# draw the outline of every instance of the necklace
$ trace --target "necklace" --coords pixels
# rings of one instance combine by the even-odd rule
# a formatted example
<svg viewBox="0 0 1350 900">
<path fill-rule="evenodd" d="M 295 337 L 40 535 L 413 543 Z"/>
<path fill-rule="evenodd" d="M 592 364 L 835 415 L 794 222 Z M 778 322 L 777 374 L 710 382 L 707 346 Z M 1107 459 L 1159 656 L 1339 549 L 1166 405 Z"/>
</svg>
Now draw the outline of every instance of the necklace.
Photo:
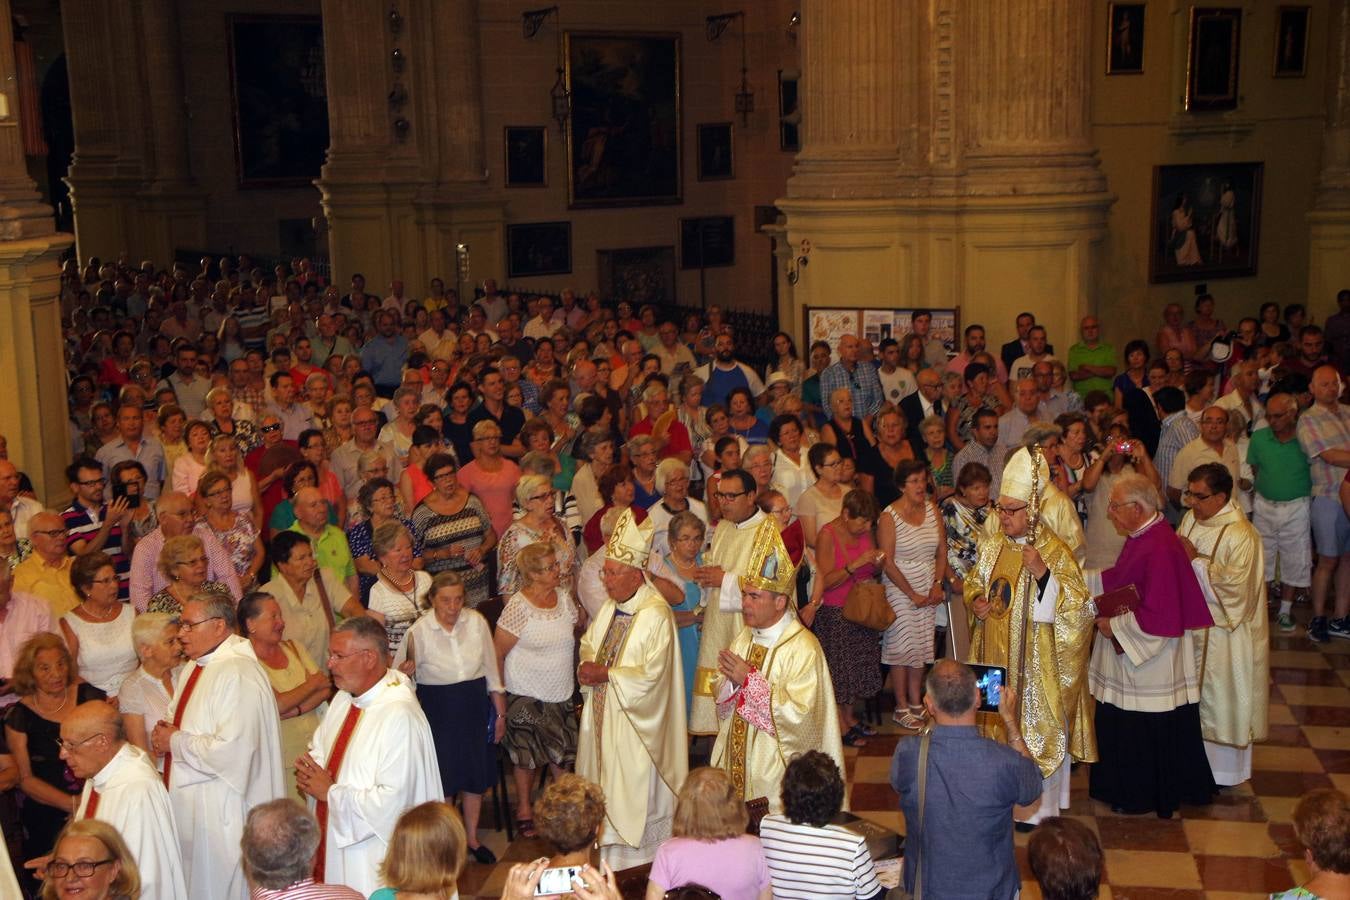
<svg viewBox="0 0 1350 900">
<path fill-rule="evenodd" d="M 120 602 L 115 601 L 108 613 L 104 614 L 96 613 L 92 605 L 86 601 L 83 605 L 85 613 L 97 622 L 106 622 L 114 620 L 120 612 Z"/>
<path fill-rule="evenodd" d="M 381 573 L 392 587 L 405 598 L 409 605 L 415 609 L 419 606 L 416 601 L 416 580 L 415 573 L 410 571 L 406 580 L 407 588 L 401 586 L 389 572 L 386 567 L 381 566 Z"/>
<path fill-rule="evenodd" d="M 54 709 L 48 711 L 48 715 L 54 715 L 62 710 L 67 704 L 69 700 L 69 690 L 67 689 L 63 694 L 62 702 Z M 34 701 L 34 706 L 42 713 L 41 702 L 42 693 L 38 692 L 35 696 Z"/>
</svg>

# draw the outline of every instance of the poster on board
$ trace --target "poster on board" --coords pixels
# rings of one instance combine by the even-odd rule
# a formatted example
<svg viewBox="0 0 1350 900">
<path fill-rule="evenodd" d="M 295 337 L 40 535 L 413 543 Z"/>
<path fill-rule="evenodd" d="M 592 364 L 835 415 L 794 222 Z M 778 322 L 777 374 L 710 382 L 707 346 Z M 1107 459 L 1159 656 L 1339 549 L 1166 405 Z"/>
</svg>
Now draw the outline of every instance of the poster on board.
<svg viewBox="0 0 1350 900">
<path fill-rule="evenodd" d="M 806 307 L 806 330 L 809 344 L 819 340 L 827 341 L 833 349 L 844 334 L 852 334 L 866 339 L 875 345 L 887 338 L 900 339 L 910 331 L 914 309 L 820 308 Z M 941 342 L 950 356 L 960 350 L 958 308 L 924 308 L 931 316 L 930 338 Z"/>
<path fill-rule="evenodd" d="M 859 335 L 860 311 L 848 309 L 808 309 L 808 345 L 817 341 L 825 341 L 831 348 L 832 354 L 838 345 L 840 338 L 847 334 Z"/>
</svg>

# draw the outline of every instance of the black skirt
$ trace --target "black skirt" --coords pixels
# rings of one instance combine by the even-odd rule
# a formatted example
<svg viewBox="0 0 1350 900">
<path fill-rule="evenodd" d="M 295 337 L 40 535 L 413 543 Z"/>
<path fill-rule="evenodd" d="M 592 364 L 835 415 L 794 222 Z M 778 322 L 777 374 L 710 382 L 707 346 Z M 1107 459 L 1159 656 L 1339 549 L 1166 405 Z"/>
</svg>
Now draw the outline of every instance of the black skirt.
<svg viewBox="0 0 1350 900">
<path fill-rule="evenodd" d="M 445 797 L 453 797 L 461 791 L 481 795 L 493 786 L 496 779 L 496 746 L 491 739 L 491 730 L 495 724 L 494 708 L 489 695 L 485 678 L 481 678 L 447 685 L 417 685 L 416 694 L 430 724 Z"/>
<path fill-rule="evenodd" d="M 1153 812 L 1164 818 L 1169 817 L 1182 805 L 1208 805 L 1217 791 L 1203 743 L 1198 704 L 1184 705 L 1170 711 L 1151 713 L 1127 711 L 1098 700 L 1094 720 L 1100 760 L 1090 766 L 1089 791 L 1091 797 L 1127 813 L 1135 814 Z"/>
</svg>

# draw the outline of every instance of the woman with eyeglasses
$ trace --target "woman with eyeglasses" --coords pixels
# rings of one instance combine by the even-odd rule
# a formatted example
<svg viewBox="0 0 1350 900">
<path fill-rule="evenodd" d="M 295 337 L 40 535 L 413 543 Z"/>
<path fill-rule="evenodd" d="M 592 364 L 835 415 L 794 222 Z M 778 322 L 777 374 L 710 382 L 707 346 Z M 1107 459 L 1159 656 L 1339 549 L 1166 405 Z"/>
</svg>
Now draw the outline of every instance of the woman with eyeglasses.
<svg viewBox="0 0 1350 900">
<path fill-rule="evenodd" d="M 413 531 L 422 547 L 424 570 L 433 575 L 443 571 L 457 571 L 465 582 L 467 604 L 473 609 L 488 599 L 490 587 L 484 559 L 498 541 L 487 512 L 481 501 L 459 482 L 456 461 L 448 454 L 434 454 L 424 465 L 424 471 L 435 488 L 412 513 Z"/>
<path fill-rule="evenodd" d="M 209 565 L 202 539 L 193 534 L 189 533 L 165 540 L 157 562 L 159 570 L 168 580 L 166 587 L 153 595 L 148 602 L 147 611 L 178 615 L 188 600 L 196 593 L 205 592 L 233 601 L 228 588 L 219 582 L 207 581 Z"/>
<path fill-rule="evenodd" d="M 141 882 L 136 862 L 122 837 L 114 827 L 100 820 L 87 818 L 71 823 L 62 830 L 55 842 L 50 859 L 45 866 L 41 900 L 138 900 L 141 895 Z"/>
<path fill-rule="evenodd" d="M 5 739 L 19 771 L 18 787 L 25 797 L 23 823 L 26 847 L 47 848 L 52 846 L 59 831 L 77 807 L 83 783 L 73 775 L 60 754 L 60 726 L 76 706 L 83 702 L 106 699 L 103 691 L 79 678 L 70 652 L 59 636 L 49 633 L 40 633 L 27 640 L 18 649 L 10 686 L 21 699 L 9 708 L 5 718 Z"/>
<path fill-rule="evenodd" d="M 261 533 L 250 513 L 235 510 L 232 505 L 233 489 L 229 475 L 219 470 L 208 470 L 198 482 L 198 499 L 204 508 L 203 520 L 229 553 L 241 586 L 246 590 L 256 583 L 265 555 Z"/>
<path fill-rule="evenodd" d="M 397 522 L 416 535 L 416 529 L 412 519 L 402 516 L 393 484 L 385 478 L 375 478 L 363 484 L 358 494 L 358 503 L 361 513 L 358 521 L 347 528 L 347 537 L 354 564 L 357 570 L 362 604 L 368 605 L 369 594 L 379 575 L 379 563 L 373 551 L 373 536 L 376 529 L 388 522 Z"/>
<path fill-rule="evenodd" d="M 572 585 L 578 563 L 576 548 L 567 530 L 554 513 L 554 492 L 549 479 L 539 475 L 526 475 L 516 484 L 516 500 L 523 512 L 505 531 L 498 545 L 498 595 L 510 596 L 520 588 L 520 575 L 516 563 L 516 558 L 521 549 L 532 544 L 545 543 L 553 547 L 560 569 L 563 585 Z"/>
<path fill-rule="evenodd" d="M 807 452 L 808 460 L 816 482 L 801 494 L 794 509 L 797 518 L 801 521 L 806 544 L 814 550 L 819 529 L 839 516 L 846 491 L 839 485 L 841 456 L 835 445 L 823 442 L 815 445 Z"/>
<path fill-rule="evenodd" d="M 288 797 L 297 796 L 295 761 L 306 752 L 311 737 L 319 724 L 318 706 L 330 699 L 333 689 L 327 673 L 314 661 L 301 642 L 283 639 L 287 625 L 278 601 L 268 593 L 257 591 L 243 596 L 238 608 L 238 631 L 248 640 L 273 689 L 280 718 L 282 762 Z"/>
<path fill-rule="evenodd" d="M 251 471 L 243 465 L 242 455 L 232 437 L 221 435 L 213 439 L 207 458 L 207 467 L 223 473 L 227 476 L 230 486 L 230 508 L 238 513 L 249 513 L 256 527 L 261 529 L 263 525 L 263 505 L 259 486 Z M 199 483 L 198 491 L 202 490 Z"/>
<path fill-rule="evenodd" d="M 154 755 L 149 744 L 149 733 L 155 723 L 169 718 L 169 708 L 175 687 L 175 680 L 184 658 L 179 640 L 179 625 L 176 618 L 166 613 L 147 612 L 136 617 L 132 630 L 132 642 L 141 665 L 126 677 L 121 686 L 118 697 L 124 730 L 128 741 L 150 754 L 159 770 L 163 770 L 163 758 Z"/>
<path fill-rule="evenodd" d="M 507 601 L 497 623 L 494 642 L 507 693 L 507 722 L 504 745 L 513 765 L 517 800 L 517 829 L 523 837 L 534 837 L 531 800 L 536 768 L 548 764 L 555 779 L 574 766 L 579 726 L 573 701 L 576 633 L 584 624 L 584 613 L 574 601 L 570 588 L 562 584 L 556 552 L 548 542 L 523 547 L 515 560 L 521 576 L 521 587 Z"/>
<path fill-rule="evenodd" d="M 93 552 L 76 558 L 70 569 L 71 585 L 82 602 L 75 609 L 60 618 L 60 628 L 80 677 L 101 690 L 114 702 L 122 681 L 137 667 L 138 662 L 131 636 L 135 608 L 119 600 L 118 574 L 111 556 L 101 552 Z"/>
</svg>

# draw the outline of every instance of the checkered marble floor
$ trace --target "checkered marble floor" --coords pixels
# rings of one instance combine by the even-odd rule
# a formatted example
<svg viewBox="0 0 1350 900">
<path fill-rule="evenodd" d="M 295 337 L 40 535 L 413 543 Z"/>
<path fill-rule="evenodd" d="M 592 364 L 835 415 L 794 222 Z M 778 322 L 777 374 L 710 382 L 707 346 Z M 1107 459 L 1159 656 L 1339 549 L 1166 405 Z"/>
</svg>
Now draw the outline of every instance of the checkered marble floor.
<svg viewBox="0 0 1350 900">
<path fill-rule="evenodd" d="M 1248 783 L 1224 790 L 1209 807 L 1184 807 L 1178 817 L 1164 821 L 1152 816 L 1121 816 L 1087 797 L 1087 767 L 1079 766 L 1073 774 L 1073 803 L 1065 813 L 1081 820 L 1099 835 L 1107 859 L 1102 898 L 1153 900 L 1157 898 L 1262 898 L 1307 880 L 1303 856 L 1290 823 L 1297 797 L 1310 789 L 1328 786 L 1350 791 L 1350 641 L 1333 639 L 1320 647 L 1306 640 L 1307 606 L 1294 608 L 1300 626 L 1294 634 L 1272 636 L 1269 740 L 1254 749 L 1253 776 Z M 904 833 L 904 822 L 888 780 L 889 760 L 901 732 L 885 713 L 881 733 L 862 748 L 845 748 L 852 812 Z M 504 861 L 495 866 L 470 865 L 460 881 L 462 898 L 498 897 L 510 862 L 536 858 L 546 852 L 540 842 L 517 840 L 507 847 L 504 833 L 485 831 L 482 838 Z M 1040 893 L 1025 861 L 1026 834 L 1015 837 L 1025 900 L 1039 900 Z"/>
</svg>

